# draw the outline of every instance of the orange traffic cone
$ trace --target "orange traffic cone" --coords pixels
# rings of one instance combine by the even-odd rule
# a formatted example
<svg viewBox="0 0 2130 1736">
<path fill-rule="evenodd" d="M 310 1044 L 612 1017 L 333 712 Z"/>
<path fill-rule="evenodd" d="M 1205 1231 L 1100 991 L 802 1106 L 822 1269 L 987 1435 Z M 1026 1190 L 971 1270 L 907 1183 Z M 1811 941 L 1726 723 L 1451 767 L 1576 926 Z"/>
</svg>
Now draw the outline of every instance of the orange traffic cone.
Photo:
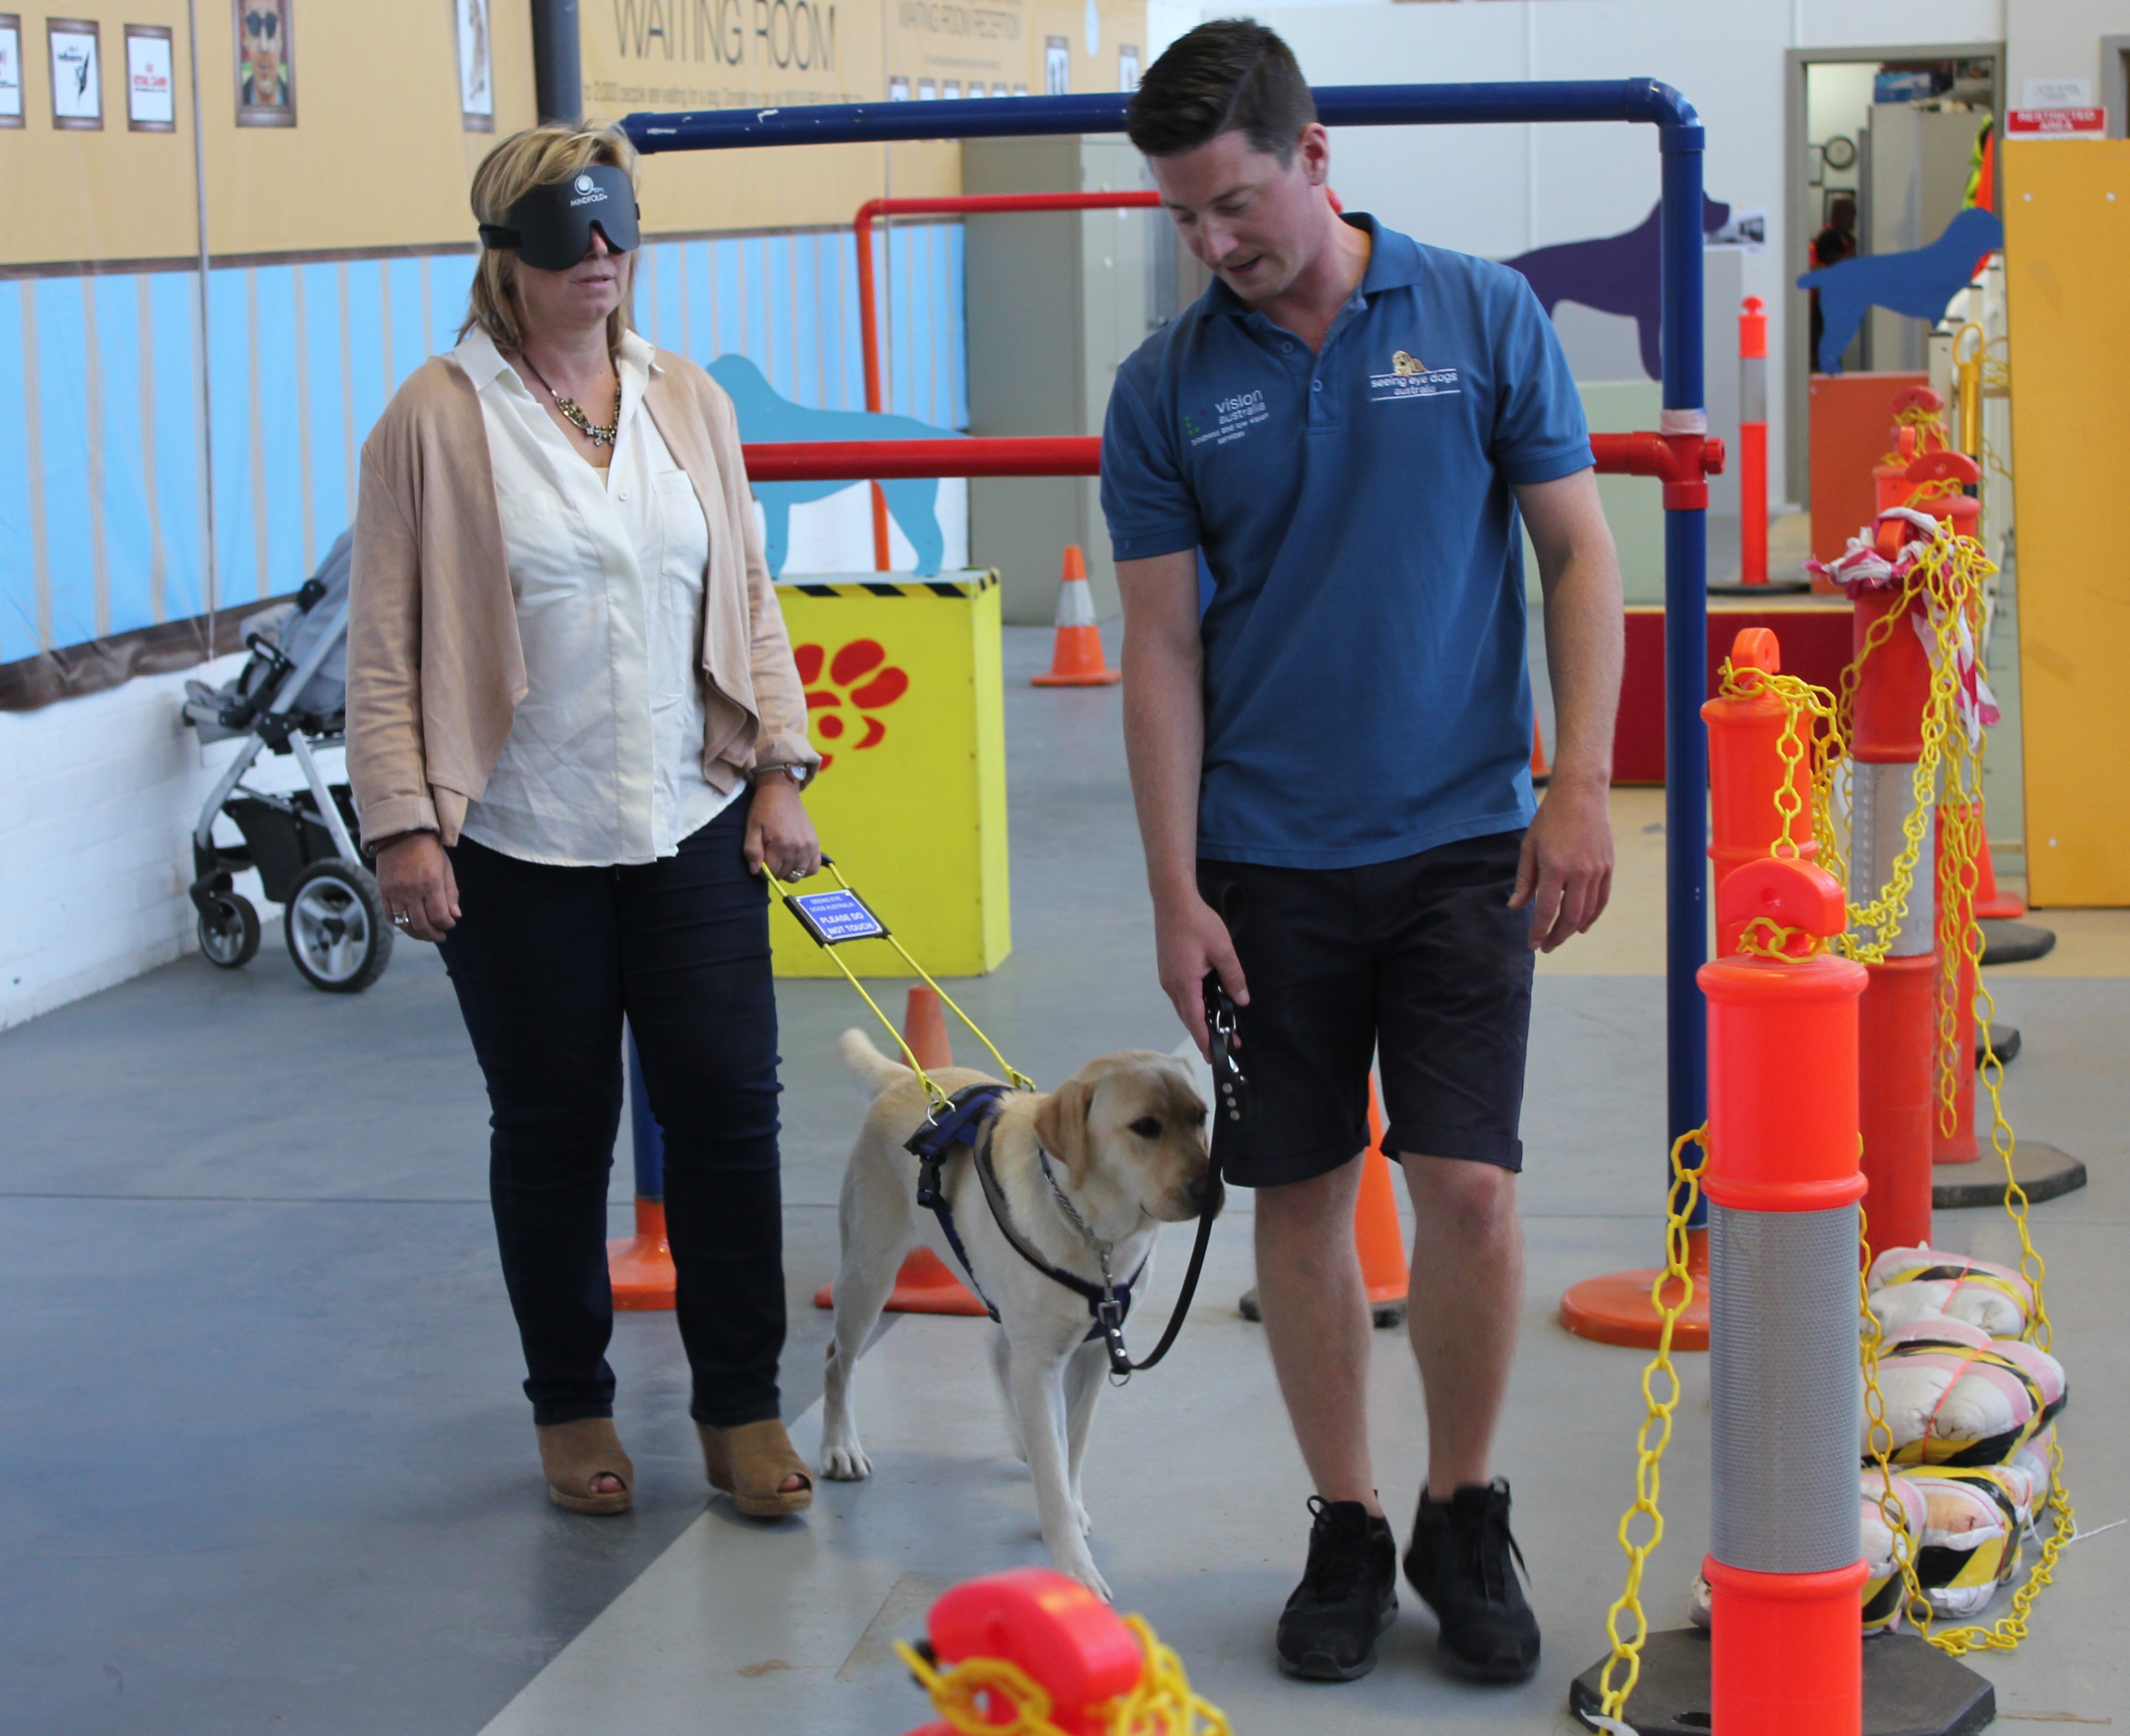
<svg viewBox="0 0 2130 1736">
<path fill-rule="evenodd" d="M 910 1251 L 899 1271 L 895 1288 L 886 1306 L 888 1311 L 983 1317 L 986 1308 L 953 1271 L 928 1248 L 920 1245 Z M 927 1071 L 951 1068 L 954 1064 L 943 1009 L 937 992 L 926 984 L 917 984 L 908 991 L 903 1038 L 910 1052 Z M 815 1306 L 824 1309 L 833 1308 L 833 1285 L 824 1284 L 815 1293 Z"/>
<path fill-rule="evenodd" d="M 1355 1242 L 1373 1325 L 1382 1328 L 1402 1324 L 1406 1313 L 1409 1275 L 1403 1231 L 1397 1214 L 1396 1193 L 1387 1158 L 1381 1151 L 1384 1124 L 1373 1074 L 1369 1080 L 1368 1147 L 1364 1154 L 1354 1217 Z M 1253 1322 L 1263 1319 L 1259 1289 L 1254 1284 L 1239 1301 L 1239 1313 Z"/>
<path fill-rule="evenodd" d="M 1994 867 L 1986 834 L 1980 834 L 1978 862 L 1978 882 L 1974 903 L 1974 914 L 1979 919 L 2016 921 L 2027 915 L 2027 906 L 2018 895 L 1999 890 L 1994 878 Z"/>
<path fill-rule="evenodd" d="M 1121 680 L 1121 672 L 1106 667 L 1096 613 L 1081 548 L 1067 544 L 1063 551 L 1061 589 L 1055 616 L 1054 661 L 1049 672 L 1033 677 L 1033 684 L 1040 686 L 1084 686 L 1111 685 Z"/>
<path fill-rule="evenodd" d="M 1534 785 L 1545 785 L 1550 778 L 1550 769 L 1545 758 L 1540 727 L 1535 716 L 1534 721 L 1533 744 L 1530 768 L 1531 778 Z"/>
<path fill-rule="evenodd" d="M 633 1236 L 607 1241 L 612 1304 L 618 1309 L 636 1311 L 667 1311 L 676 1307 L 676 1272 L 669 1246 L 662 1197 L 663 1172 L 662 1132 L 650 1109 L 638 1053 L 632 1034 L 628 1045 L 628 1085 L 637 1184 Z"/>
<path fill-rule="evenodd" d="M 1364 1156 L 1354 1212 L 1354 1237 L 1373 1322 L 1378 1327 L 1397 1325 L 1404 1318 L 1410 1282 L 1404 1233 L 1399 1221 L 1390 1163 L 1382 1150 L 1384 1123 L 1373 1077 L 1370 1078 L 1368 1112 L 1369 1144 Z"/>
</svg>

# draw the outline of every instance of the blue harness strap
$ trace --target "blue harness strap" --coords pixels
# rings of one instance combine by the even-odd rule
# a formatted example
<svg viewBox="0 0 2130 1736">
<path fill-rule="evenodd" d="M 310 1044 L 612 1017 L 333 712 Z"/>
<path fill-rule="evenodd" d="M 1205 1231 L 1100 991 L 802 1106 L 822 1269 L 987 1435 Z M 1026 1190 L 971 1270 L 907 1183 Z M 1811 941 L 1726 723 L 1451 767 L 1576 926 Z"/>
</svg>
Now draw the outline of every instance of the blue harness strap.
<svg viewBox="0 0 2130 1736">
<path fill-rule="evenodd" d="M 998 1112 L 998 1099 L 1014 1088 L 987 1081 L 965 1087 L 949 1099 L 945 1111 L 919 1128 L 905 1143 L 905 1148 L 919 1160 L 919 1174 L 915 1198 L 918 1206 L 934 1212 L 949 1246 L 967 1277 L 971 1288 L 995 1322 L 1001 1319 L 998 1308 L 984 1291 L 973 1270 L 941 1183 L 941 1170 L 954 1145 L 967 1145 L 974 1152 Z"/>
</svg>

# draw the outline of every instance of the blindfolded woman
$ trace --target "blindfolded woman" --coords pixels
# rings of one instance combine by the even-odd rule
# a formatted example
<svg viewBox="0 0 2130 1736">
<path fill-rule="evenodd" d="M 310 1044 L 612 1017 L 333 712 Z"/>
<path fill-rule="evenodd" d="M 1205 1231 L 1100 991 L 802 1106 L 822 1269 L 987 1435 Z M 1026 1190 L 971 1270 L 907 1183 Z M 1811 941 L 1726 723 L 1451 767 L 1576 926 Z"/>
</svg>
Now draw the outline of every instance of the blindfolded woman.
<svg viewBox="0 0 2130 1736">
<path fill-rule="evenodd" d="M 784 1337 L 776 1038 L 763 872 L 797 878 L 818 866 L 819 849 L 799 792 L 819 760 L 807 742 L 805 698 L 763 558 L 729 399 L 694 362 L 655 349 L 629 328 L 630 276 L 638 238 L 632 148 L 619 135 L 547 124 L 499 143 L 475 175 L 471 198 L 484 245 L 459 345 L 408 377 L 365 444 L 353 552 L 348 702 L 350 777 L 386 909 L 408 935 L 440 945 L 492 1102 L 490 1187 L 504 1276 L 523 1341 L 540 1453 L 552 1499 L 572 1511 L 614 1514 L 631 1504 L 634 1471 L 614 1427 L 605 1199 L 622 1094 L 623 1021 L 633 1033 L 665 1146 L 666 1220 L 677 1277 L 677 1313 L 709 1481 L 763 1517 L 807 1507 L 812 1483 L 780 1422 L 777 1365 Z"/>
</svg>

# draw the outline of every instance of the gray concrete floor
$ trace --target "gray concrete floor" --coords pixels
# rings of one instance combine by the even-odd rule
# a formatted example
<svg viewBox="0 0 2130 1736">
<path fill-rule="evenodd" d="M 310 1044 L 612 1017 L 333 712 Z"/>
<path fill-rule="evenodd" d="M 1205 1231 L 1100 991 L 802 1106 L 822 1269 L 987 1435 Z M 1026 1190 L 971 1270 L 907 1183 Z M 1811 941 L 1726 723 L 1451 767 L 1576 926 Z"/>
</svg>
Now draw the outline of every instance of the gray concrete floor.
<svg viewBox="0 0 2130 1736">
<path fill-rule="evenodd" d="M 0 1731 L 30 1736 L 270 1730 L 309 1736 L 752 1729 L 891 1733 L 923 1719 L 888 1642 L 919 1630 L 929 1595 L 956 1576 L 1040 1557 L 1024 1475 L 1008 1456 L 971 1322 L 903 1321 L 878 1342 L 860 1379 L 880 1472 L 867 1485 L 825 1488 L 809 1518 L 761 1530 L 705 1504 L 671 1317 L 622 1316 L 616 1335 L 620 1422 L 640 1470 L 636 1512 L 596 1523 L 559 1514 L 542 1499 L 484 1197 L 485 1102 L 434 954 L 408 945 L 370 994 L 345 1001 L 308 990 L 272 940 L 246 972 L 226 976 L 192 959 L 0 1036 Z M 1549 1642 L 1540 1681 L 1507 1695 L 1456 1689 L 1431 1669 L 1426 1618 L 1407 1612 L 1373 1678 L 1348 1690 L 1298 1689 L 1269 1669 L 1270 1623 L 1299 1566 L 1305 1490 L 1256 1334 L 1230 1308 L 1248 1275 L 1248 1194 L 1216 1238 L 1214 1267 L 1177 1357 L 1105 1403 L 1088 1482 L 1099 1554 L 1125 1607 L 1144 1610 L 1242 1731 L 1372 1730 L 1425 1713 L 1445 1730 L 1555 1730 L 1566 1677 L 1594 1658 L 1621 1563 L 1611 1533 L 1628 1492 L 1638 1357 L 1569 1340 L 1551 1319 L 1565 1284 L 1654 1254 L 1661 1145 L 1661 983 L 1650 973 L 1541 978 L 1526 1121 L 1531 1268 L 1521 1365 L 1502 1446 Z M 1121 767 L 1115 691 L 1034 692 L 1048 633 L 1007 633 L 1016 950 L 1000 973 L 955 988 L 1020 1065 L 1051 1080 L 1105 1048 L 1172 1045 L 1178 1034 L 1149 968 L 1150 931 Z M 2026 1031 L 2007 1098 L 2020 1131 L 2085 1157 L 2093 1187 L 2034 1214 L 2074 1392 L 2066 1444 L 2085 1526 L 2123 1516 L 2103 1456 L 2130 1423 L 2128 982 L 2093 973 L 1997 978 L 2003 1012 Z M 809 1440 L 826 1321 L 809 1300 L 833 1264 L 833 1200 L 858 1106 L 832 1054 L 834 1034 L 863 1012 L 841 984 L 799 981 L 779 988 L 786 1065 L 787 1413 Z M 2118 1613 L 2130 1596 L 2130 1527 L 2076 1546 L 2018 1655 L 1979 1661 L 2023 1718 L 2106 1721 L 2125 1699 Z M 1706 1535 L 1705 1375 L 1693 1364 L 1664 1486 L 1672 1530 L 1650 1581 L 1652 1619 L 1672 1625 Z M 1387 1500 L 1402 1513 L 1419 1477 L 1417 1390 L 1398 1339 L 1382 1334 L 1376 1432 Z M 1941 1216 L 1940 1241 L 2002 1257 L 2013 1247 L 1999 1216 Z M 615 1190 L 614 1234 L 627 1229 L 625 1163 Z"/>
</svg>

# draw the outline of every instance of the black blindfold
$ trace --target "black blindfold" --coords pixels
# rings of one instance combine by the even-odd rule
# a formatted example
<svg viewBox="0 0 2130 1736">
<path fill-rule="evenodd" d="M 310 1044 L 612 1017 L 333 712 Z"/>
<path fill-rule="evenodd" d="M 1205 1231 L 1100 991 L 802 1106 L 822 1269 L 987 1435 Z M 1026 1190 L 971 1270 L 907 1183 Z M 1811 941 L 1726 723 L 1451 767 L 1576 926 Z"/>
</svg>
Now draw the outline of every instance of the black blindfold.
<svg viewBox="0 0 2130 1736">
<path fill-rule="evenodd" d="M 595 227 L 614 251 L 632 251 L 638 246 L 638 206 L 631 179 L 623 169 L 593 164 L 567 179 L 531 189 L 510 208 L 506 225 L 480 224 L 481 243 L 490 249 L 517 251 L 524 263 L 545 270 L 564 270 L 574 266 L 590 251 Z"/>
</svg>

